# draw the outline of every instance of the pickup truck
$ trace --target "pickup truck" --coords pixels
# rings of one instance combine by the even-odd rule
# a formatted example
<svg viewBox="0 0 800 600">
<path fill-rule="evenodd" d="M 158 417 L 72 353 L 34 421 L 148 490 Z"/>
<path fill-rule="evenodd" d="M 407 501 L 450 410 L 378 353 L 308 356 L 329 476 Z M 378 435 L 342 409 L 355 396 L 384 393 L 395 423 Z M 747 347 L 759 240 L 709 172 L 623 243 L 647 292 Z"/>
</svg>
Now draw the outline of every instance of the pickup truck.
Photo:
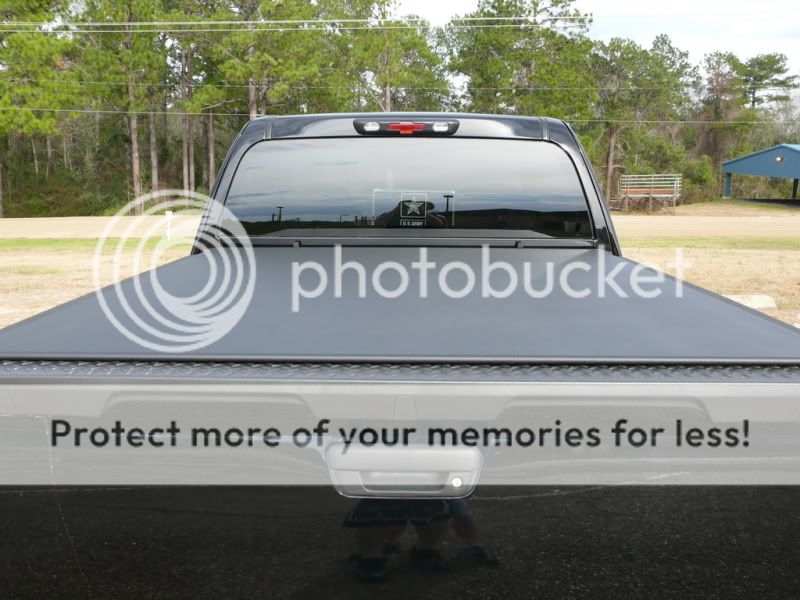
<svg viewBox="0 0 800 600">
<path fill-rule="evenodd" d="M 244 127 L 224 160 L 190 255 L 0 330 L 0 414 L 4 415 L 3 513 L 13 515 L 13 530 L 37 549 L 23 561 L 8 544 L 3 557 L 17 574 L 8 580 L 15 598 L 56 576 L 71 582 L 57 597 L 181 596 L 178 582 L 145 570 L 168 569 L 198 596 L 200 574 L 224 596 L 232 590 L 296 597 L 349 594 L 351 566 L 359 582 L 384 582 L 385 594 L 494 590 L 508 597 L 531 597 L 537 587 L 537 545 L 553 544 L 535 507 L 546 498 L 598 493 L 602 486 L 673 484 L 797 484 L 800 382 L 800 331 L 751 309 L 623 258 L 607 206 L 586 154 L 571 127 L 559 119 L 448 113 L 359 113 L 255 118 Z M 175 298 L 214 299 L 206 313 L 154 312 Z M 205 556 L 206 543 L 222 554 L 180 567 L 192 552 Z M 239 284 L 224 302 L 212 293 L 234 279 Z M 621 597 L 611 586 L 594 595 Z M 59 520 L 41 521 L 53 505 Z M 143 544 L 147 553 L 120 545 Z"/>
</svg>

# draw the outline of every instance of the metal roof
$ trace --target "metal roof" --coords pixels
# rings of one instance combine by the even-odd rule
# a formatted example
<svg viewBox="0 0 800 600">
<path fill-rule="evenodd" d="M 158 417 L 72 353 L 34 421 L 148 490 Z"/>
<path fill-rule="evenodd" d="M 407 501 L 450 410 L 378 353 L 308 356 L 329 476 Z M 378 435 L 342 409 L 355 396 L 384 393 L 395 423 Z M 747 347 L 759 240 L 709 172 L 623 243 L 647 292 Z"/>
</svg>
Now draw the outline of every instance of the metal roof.
<svg viewBox="0 0 800 600">
<path fill-rule="evenodd" d="M 800 144 L 781 144 L 773 147 L 768 148 L 723 162 L 721 170 L 725 173 L 732 173 L 794 179 L 800 177 Z"/>
</svg>

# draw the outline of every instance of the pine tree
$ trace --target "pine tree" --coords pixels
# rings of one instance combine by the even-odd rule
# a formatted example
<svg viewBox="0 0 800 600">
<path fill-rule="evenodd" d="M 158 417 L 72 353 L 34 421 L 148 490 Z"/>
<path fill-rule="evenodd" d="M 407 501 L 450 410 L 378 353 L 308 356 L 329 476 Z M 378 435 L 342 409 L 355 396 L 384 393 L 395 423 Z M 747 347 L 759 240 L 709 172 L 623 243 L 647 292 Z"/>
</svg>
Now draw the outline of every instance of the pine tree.
<svg viewBox="0 0 800 600">
<path fill-rule="evenodd" d="M 543 114 L 564 118 L 587 118 L 596 95 L 587 87 L 592 43 L 583 35 L 591 19 L 589 15 L 572 8 L 575 0 L 481 0 L 476 11 L 466 16 L 473 20 L 466 22 L 453 20 L 448 38 L 451 57 L 450 70 L 466 77 L 466 108 L 477 112 L 523 114 Z"/>
<path fill-rule="evenodd" d="M 353 67 L 363 95 L 364 108 L 383 111 L 402 110 L 416 111 L 441 110 L 449 93 L 449 86 L 445 75 L 443 58 L 434 49 L 435 34 L 426 22 L 413 15 L 397 20 L 387 20 L 396 13 L 397 5 L 393 0 L 379 0 L 362 3 L 358 13 L 369 20 L 369 29 L 350 32 Z"/>
<path fill-rule="evenodd" d="M 800 87 L 800 78 L 796 76 L 786 76 L 789 70 L 786 55 L 779 53 L 770 53 L 757 55 L 744 62 L 739 62 L 738 69 L 744 88 L 747 100 L 751 108 L 755 108 L 763 103 L 789 99 L 788 91 Z"/>
<path fill-rule="evenodd" d="M 143 191 L 141 172 L 140 129 L 140 115 L 151 109 L 152 89 L 148 86 L 161 84 L 164 69 L 163 42 L 158 33 L 129 26 L 120 27 L 118 32 L 104 32 L 80 36 L 82 72 L 92 78 L 83 83 L 85 87 L 101 106 L 113 109 L 120 109 L 127 113 L 127 138 L 129 146 L 131 185 L 132 195 L 137 201 L 134 209 L 138 215 L 144 209 L 140 202 Z M 157 18 L 161 10 L 159 0 L 89 0 L 82 15 L 85 20 L 124 22 L 152 21 Z"/>
<path fill-rule="evenodd" d="M 598 117 L 606 129 L 606 162 L 605 193 L 611 196 L 618 157 L 621 134 L 627 127 L 650 121 L 667 121 L 679 118 L 689 101 L 689 92 L 696 78 L 695 72 L 687 58 L 687 54 L 675 48 L 667 36 L 658 36 L 648 50 L 630 40 L 614 38 L 607 43 L 597 43 L 593 55 L 593 82 L 598 86 L 599 98 L 596 108 Z"/>
<path fill-rule="evenodd" d="M 69 69 L 72 42 L 66 34 L 56 33 L 60 28 L 56 24 L 56 19 L 66 11 L 66 2 L 56 1 L 45 1 L 7 0 L 0 11 L 1 20 L 42 24 L 20 27 L 31 32 L 0 33 L 0 215 L 5 215 L 3 187 L 3 173 L 6 161 L 3 143 L 8 134 L 29 136 L 54 134 L 57 130 L 57 125 L 61 110 L 69 108 L 78 97 L 77 89 Z"/>
</svg>

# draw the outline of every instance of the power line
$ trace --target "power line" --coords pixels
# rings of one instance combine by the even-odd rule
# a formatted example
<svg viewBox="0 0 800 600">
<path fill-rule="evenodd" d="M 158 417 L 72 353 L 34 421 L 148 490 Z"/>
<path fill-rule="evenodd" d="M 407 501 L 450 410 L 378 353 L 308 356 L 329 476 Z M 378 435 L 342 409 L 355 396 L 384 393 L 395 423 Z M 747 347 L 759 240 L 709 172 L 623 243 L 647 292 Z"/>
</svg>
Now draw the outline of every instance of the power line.
<svg viewBox="0 0 800 600">
<path fill-rule="evenodd" d="M 0 33 L 10 33 L 21 34 L 34 33 L 55 35 L 88 34 L 100 33 L 105 34 L 178 33 L 189 33 L 240 32 L 247 33 L 270 32 L 307 32 L 374 31 L 419 29 L 423 25 L 393 25 L 355 26 L 343 27 L 330 25 L 332 26 L 287 27 L 246 27 L 224 28 L 206 28 L 202 29 L 192 28 L 166 29 L 133 29 L 129 30 L 121 29 L 4 29 L 0 25 Z M 445 28 L 460 30 L 517 28 L 518 29 L 536 29 L 546 27 L 540 23 L 502 23 L 500 24 L 474 25 L 458 25 L 446 24 Z"/>
<path fill-rule="evenodd" d="M 741 121 L 731 120 L 683 120 L 679 119 L 671 120 L 617 120 L 595 119 L 572 119 L 568 118 L 564 121 L 575 123 L 607 123 L 611 122 L 617 124 L 722 124 L 726 125 L 759 124 L 789 125 L 793 126 L 800 125 L 800 121 L 752 120 Z M 122 109 L 115 109 L 57 108 L 0 107 L 0 111 L 26 111 L 38 112 L 119 114 L 126 115 L 130 114 L 143 115 L 149 114 L 183 116 L 207 116 L 212 113 L 204 112 L 176 111 L 129 111 Z M 248 112 L 218 112 L 214 111 L 212 116 L 233 116 L 250 117 Z"/>
<path fill-rule="evenodd" d="M 793 126 L 800 125 L 800 121 L 751 120 L 742 121 L 730 120 L 617 120 L 595 119 L 563 119 L 571 123 L 603 123 L 626 124 L 698 124 L 740 125 L 744 124 L 753 125 L 758 124 L 789 125 Z"/>
<path fill-rule="evenodd" d="M 467 85 L 466 90 L 483 91 L 531 92 L 540 91 L 655 91 L 675 89 L 671 86 L 629 86 L 625 87 L 607 86 L 526 86 L 504 87 L 474 87 Z M 142 87 L 186 88 L 247 89 L 251 86 L 246 84 L 208 83 L 187 84 L 180 82 L 171 83 L 155 82 L 130 82 L 131 85 Z M 67 86 L 79 85 L 91 85 L 127 87 L 129 82 L 118 82 L 83 80 L 67 81 L 60 79 L 43 79 L 35 78 L 27 79 L 17 78 L 12 80 L 19 84 L 34 83 L 48 83 Z M 303 90 L 314 89 L 340 89 L 344 90 L 358 88 L 357 84 L 349 86 L 344 85 L 336 86 L 322 86 L 306 85 L 290 86 L 291 89 Z M 441 87 L 400 86 L 391 88 L 395 90 L 433 91 L 454 92 L 451 88 Z M 743 90 L 772 91 L 785 91 L 797 89 L 791 86 L 750 86 Z"/>
<path fill-rule="evenodd" d="M 328 19 L 240 20 L 154 21 L 84 21 L 44 22 L 22 21 L 8 21 L 0 23 L 0 27 L 5 26 L 16 26 L 20 25 L 31 26 L 53 25 L 75 27 L 104 27 L 111 26 L 128 27 L 160 25 L 258 25 L 324 23 L 330 24 L 341 23 L 408 22 L 426 22 L 427 19 L 420 17 L 408 17 L 397 16 L 385 18 L 332 18 Z M 450 22 L 464 22 L 487 21 L 496 22 L 507 21 L 532 20 L 536 17 L 521 15 L 517 16 L 453 17 Z M 590 16 L 565 15 L 548 17 L 542 20 L 552 21 L 557 20 L 573 21 L 588 20 Z"/>
<path fill-rule="evenodd" d="M 98 109 L 76 108 L 55 108 L 33 107 L 0 107 L 0 111 L 20 111 L 43 112 L 68 113 L 108 114 L 137 115 L 146 115 L 150 114 L 163 115 L 188 116 L 207 116 L 213 113 L 205 112 L 177 111 L 130 111 L 123 109 Z M 227 112 L 225 113 L 213 111 L 214 116 L 249 116 L 248 112 L 235 113 Z"/>
</svg>

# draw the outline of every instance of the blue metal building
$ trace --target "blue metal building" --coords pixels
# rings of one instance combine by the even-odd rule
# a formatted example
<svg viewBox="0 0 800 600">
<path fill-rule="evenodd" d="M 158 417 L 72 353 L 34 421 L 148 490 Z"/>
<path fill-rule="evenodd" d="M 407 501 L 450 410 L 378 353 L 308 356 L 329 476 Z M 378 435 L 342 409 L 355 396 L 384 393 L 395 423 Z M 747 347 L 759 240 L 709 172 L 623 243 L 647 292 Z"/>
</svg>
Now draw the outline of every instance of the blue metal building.
<svg viewBox="0 0 800 600">
<path fill-rule="evenodd" d="M 742 174 L 780 178 L 793 179 L 793 187 L 792 198 L 797 199 L 798 185 L 800 178 L 800 144 L 780 144 L 780 145 L 765 149 L 740 157 L 732 159 L 722 163 L 722 170 L 725 176 L 723 197 L 731 197 L 732 174 Z"/>
</svg>

